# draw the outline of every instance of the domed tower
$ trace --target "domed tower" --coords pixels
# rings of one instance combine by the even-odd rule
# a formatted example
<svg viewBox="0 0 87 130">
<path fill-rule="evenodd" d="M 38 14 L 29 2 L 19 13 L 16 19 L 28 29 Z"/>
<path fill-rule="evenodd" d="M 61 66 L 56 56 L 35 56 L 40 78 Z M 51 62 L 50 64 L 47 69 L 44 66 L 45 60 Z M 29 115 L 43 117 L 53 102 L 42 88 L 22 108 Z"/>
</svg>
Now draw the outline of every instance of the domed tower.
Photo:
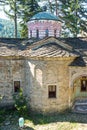
<svg viewBox="0 0 87 130">
<path fill-rule="evenodd" d="M 51 36 L 55 37 L 59 37 L 60 36 L 61 28 L 61 21 L 58 19 L 59 18 L 54 15 L 50 13 L 46 12 L 41 12 L 37 14 L 32 17 L 28 23 L 28 37 L 30 38 L 35 37 L 33 38 L 38 38 L 42 39 L 42 38 Z"/>
</svg>

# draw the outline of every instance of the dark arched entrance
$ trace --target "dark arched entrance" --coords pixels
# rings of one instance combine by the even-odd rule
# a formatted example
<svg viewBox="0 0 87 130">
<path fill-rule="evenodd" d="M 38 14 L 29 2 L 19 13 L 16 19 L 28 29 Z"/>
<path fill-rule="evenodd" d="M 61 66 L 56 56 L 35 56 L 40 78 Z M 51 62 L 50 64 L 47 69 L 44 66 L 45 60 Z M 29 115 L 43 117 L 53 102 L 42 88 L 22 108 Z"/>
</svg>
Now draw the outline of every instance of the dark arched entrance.
<svg viewBox="0 0 87 130">
<path fill-rule="evenodd" d="M 73 94 L 74 98 L 87 98 L 87 76 L 80 76 L 80 77 L 75 79 L 73 83 Z"/>
</svg>

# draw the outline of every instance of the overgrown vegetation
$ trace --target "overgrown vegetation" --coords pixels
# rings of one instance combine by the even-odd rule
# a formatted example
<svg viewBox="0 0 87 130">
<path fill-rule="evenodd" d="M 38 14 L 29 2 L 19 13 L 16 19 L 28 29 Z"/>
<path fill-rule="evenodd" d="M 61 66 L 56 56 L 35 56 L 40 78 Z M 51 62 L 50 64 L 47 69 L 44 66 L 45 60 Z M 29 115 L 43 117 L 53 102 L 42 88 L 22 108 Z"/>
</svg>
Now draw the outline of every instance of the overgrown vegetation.
<svg viewBox="0 0 87 130">
<path fill-rule="evenodd" d="M 13 95 L 14 103 L 14 105 L 20 116 L 21 115 L 22 116 L 26 114 L 28 111 L 26 98 L 23 94 L 23 90 L 21 88 L 19 92 L 19 93 Z"/>
<path fill-rule="evenodd" d="M 86 114 L 80 114 L 72 113 L 69 111 L 62 113 L 57 113 L 50 115 L 46 115 L 34 113 L 30 112 L 30 110 L 29 110 L 29 114 L 27 113 L 23 116 L 25 121 L 25 126 L 24 130 L 77 130 L 80 124 L 84 123 L 83 126 L 86 122 L 87 124 L 87 118 Z M 5 121 L 10 121 L 10 128 L 12 128 L 14 130 L 18 130 L 19 126 L 18 125 L 18 120 L 20 116 L 19 115 L 17 112 L 17 110 L 9 110 L 3 109 L 5 110 L 0 110 L 0 130 L 3 130 L 4 126 L 5 128 L 9 128 L 9 125 L 8 127 L 4 125 L 7 122 Z"/>
</svg>

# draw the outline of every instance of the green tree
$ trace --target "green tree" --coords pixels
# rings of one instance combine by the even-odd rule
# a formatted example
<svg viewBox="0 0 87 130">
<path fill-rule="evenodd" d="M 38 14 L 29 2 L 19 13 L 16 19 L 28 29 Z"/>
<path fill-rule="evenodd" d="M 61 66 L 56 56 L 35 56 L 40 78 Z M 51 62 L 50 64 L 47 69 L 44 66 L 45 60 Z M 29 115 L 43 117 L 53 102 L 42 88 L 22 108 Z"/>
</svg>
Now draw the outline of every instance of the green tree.
<svg viewBox="0 0 87 130">
<path fill-rule="evenodd" d="M 20 116 L 21 115 L 25 115 L 28 111 L 27 103 L 26 98 L 23 94 L 23 90 L 21 88 L 18 94 L 14 94 L 13 97 L 14 101 L 14 105 Z"/>
<path fill-rule="evenodd" d="M 48 1 L 44 0 L 42 1 L 45 1 L 45 6 L 47 6 L 47 11 L 48 9 L 51 13 L 55 13 L 56 15 L 56 16 L 60 17 L 63 22 L 63 32 L 64 36 L 68 37 L 68 35 L 69 37 L 71 33 L 72 36 L 76 36 L 75 37 L 83 31 L 83 32 L 87 32 L 87 7 L 84 6 L 87 4 L 87 0 L 46 0 Z"/>
<path fill-rule="evenodd" d="M 39 2 L 43 2 L 44 6 L 46 6 L 48 11 L 52 12 L 50 13 L 55 13 L 57 17 L 58 15 L 59 7 L 58 9 L 59 5 L 59 0 L 36 0 Z"/>
<path fill-rule="evenodd" d="M 21 23 L 20 21 L 22 29 L 21 34 L 22 37 L 28 37 L 28 34 L 27 25 L 26 25 L 28 21 L 29 21 L 32 16 L 41 11 L 41 9 L 36 0 L 20 0 L 21 16 L 23 17 L 21 17 L 22 19 Z"/>
<path fill-rule="evenodd" d="M 18 16 L 19 4 L 19 0 L 1 0 L 0 3 L 4 6 L 4 10 L 5 12 L 10 18 L 11 19 L 14 21 L 14 25 L 15 29 L 14 32 L 15 30 L 14 35 L 14 37 L 17 38 L 17 22 Z M 9 8 L 7 11 L 6 7 L 8 4 Z"/>
<path fill-rule="evenodd" d="M 14 20 L 15 29 L 15 33 L 14 34 L 15 38 L 17 38 L 17 21 L 20 16 L 21 21 L 20 24 L 22 29 L 21 34 L 22 37 L 28 37 L 27 23 L 33 15 L 41 11 L 41 9 L 36 0 L 4 0 L 6 1 L 2 0 L 0 2 L 1 3 L 3 4 L 1 5 L 9 5 L 9 10 L 8 10 L 4 8 L 5 13 L 12 19 Z"/>
<path fill-rule="evenodd" d="M 67 0 L 69 1 L 65 0 L 61 0 L 62 4 L 60 5 L 62 5 L 61 12 L 62 12 L 60 17 L 62 17 L 60 18 L 64 21 L 64 25 L 63 27 L 65 36 L 67 32 L 66 29 L 68 29 L 68 32 L 73 36 L 77 37 L 82 31 L 87 32 L 87 11 L 84 6 L 83 4 L 83 0 Z M 84 2 L 87 3 L 87 1 Z M 69 36 L 68 34 L 67 36 Z"/>
</svg>

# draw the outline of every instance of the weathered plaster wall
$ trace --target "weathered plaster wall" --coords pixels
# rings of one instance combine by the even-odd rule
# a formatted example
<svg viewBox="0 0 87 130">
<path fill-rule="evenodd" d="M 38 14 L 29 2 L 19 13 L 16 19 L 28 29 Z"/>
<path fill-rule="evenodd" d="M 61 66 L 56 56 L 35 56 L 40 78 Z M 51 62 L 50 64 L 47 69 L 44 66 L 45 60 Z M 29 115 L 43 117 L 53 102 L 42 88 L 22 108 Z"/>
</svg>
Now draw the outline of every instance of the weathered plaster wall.
<svg viewBox="0 0 87 130">
<path fill-rule="evenodd" d="M 3 97 L 2 102 L 3 104 L 8 105 L 13 102 L 12 97 L 13 99 L 12 95 L 14 92 L 14 81 L 20 81 L 22 87 L 24 91 L 24 93 L 27 97 L 28 102 L 32 109 L 39 111 L 48 112 L 52 112 L 64 110 L 70 106 L 73 99 L 73 87 L 70 87 L 70 83 L 74 81 L 71 79 L 73 79 L 79 76 L 79 71 L 85 74 L 85 72 L 87 68 L 82 68 L 72 67 L 70 68 L 69 64 L 71 63 L 73 59 L 67 58 L 61 58 L 57 59 L 53 58 L 46 58 L 48 59 L 43 58 L 41 59 L 37 58 L 36 60 L 34 59 L 19 60 L 9 59 L 8 60 L 4 59 L 0 60 L 0 95 Z M 48 86 L 50 85 L 55 85 L 57 86 L 56 93 L 56 98 L 49 98 L 48 95 Z"/>
<path fill-rule="evenodd" d="M 49 111 L 47 112 L 51 111 L 50 112 L 63 110 L 67 108 L 69 103 L 69 69 L 67 65 L 67 61 L 50 61 L 47 63 L 46 72 L 44 76 L 45 77 L 44 81 L 44 85 L 45 89 L 44 88 L 45 97 L 43 94 L 43 99 L 44 99 L 43 101 L 44 111 Z M 57 87 L 56 94 L 56 98 L 50 99 L 52 98 L 48 98 L 48 85 L 52 85 L 50 84 L 58 86 Z"/>
<path fill-rule="evenodd" d="M 0 96 L 2 97 L 1 104 L 4 105 L 8 105 L 13 102 L 13 96 L 12 96 L 14 92 L 14 81 L 20 81 L 20 84 L 23 89 L 25 87 L 24 82 L 25 78 L 24 80 L 24 61 L 22 60 L 9 60 L 3 59 L 1 60 L 0 61 Z"/>
<path fill-rule="evenodd" d="M 26 87 L 28 98 L 28 100 L 32 108 L 33 109 L 38 110 L 36 111 L 51 112 L 60 111 L 65 109 L 69 107 L 69 102 L 70 104 L 69 98 L 70 94 L 69 83 L 69 67 L 68 65 L 70 64 L 71 60 L 65 60 L 61 59 L 63 60 L 48 60 L 50 61 L 43 60 L 45 61 L 32 60 L 26 61 L 26 70 L 27 68 L 26 75 L 26 82 L 27 86 Z M 56 98 L 48 98 L 48 85 L 56 85 L 57 87 L 56 94 Z"/>
<path fill-rule="evenodd" d="M 42 96 L 43 90 L 42 92 L 43 88 L 43 75 L 45 68 L 45 64 L 47 64 L 43 61 L 31 60 L 26 60 L 26 75 L 25 80 L 26 78 L 25 83 L 26 81 L 26 92 L 29 104 L 31 105 L 32 109 L 42 110 L 43 109 L 42 100 Z"/>
</svg>

